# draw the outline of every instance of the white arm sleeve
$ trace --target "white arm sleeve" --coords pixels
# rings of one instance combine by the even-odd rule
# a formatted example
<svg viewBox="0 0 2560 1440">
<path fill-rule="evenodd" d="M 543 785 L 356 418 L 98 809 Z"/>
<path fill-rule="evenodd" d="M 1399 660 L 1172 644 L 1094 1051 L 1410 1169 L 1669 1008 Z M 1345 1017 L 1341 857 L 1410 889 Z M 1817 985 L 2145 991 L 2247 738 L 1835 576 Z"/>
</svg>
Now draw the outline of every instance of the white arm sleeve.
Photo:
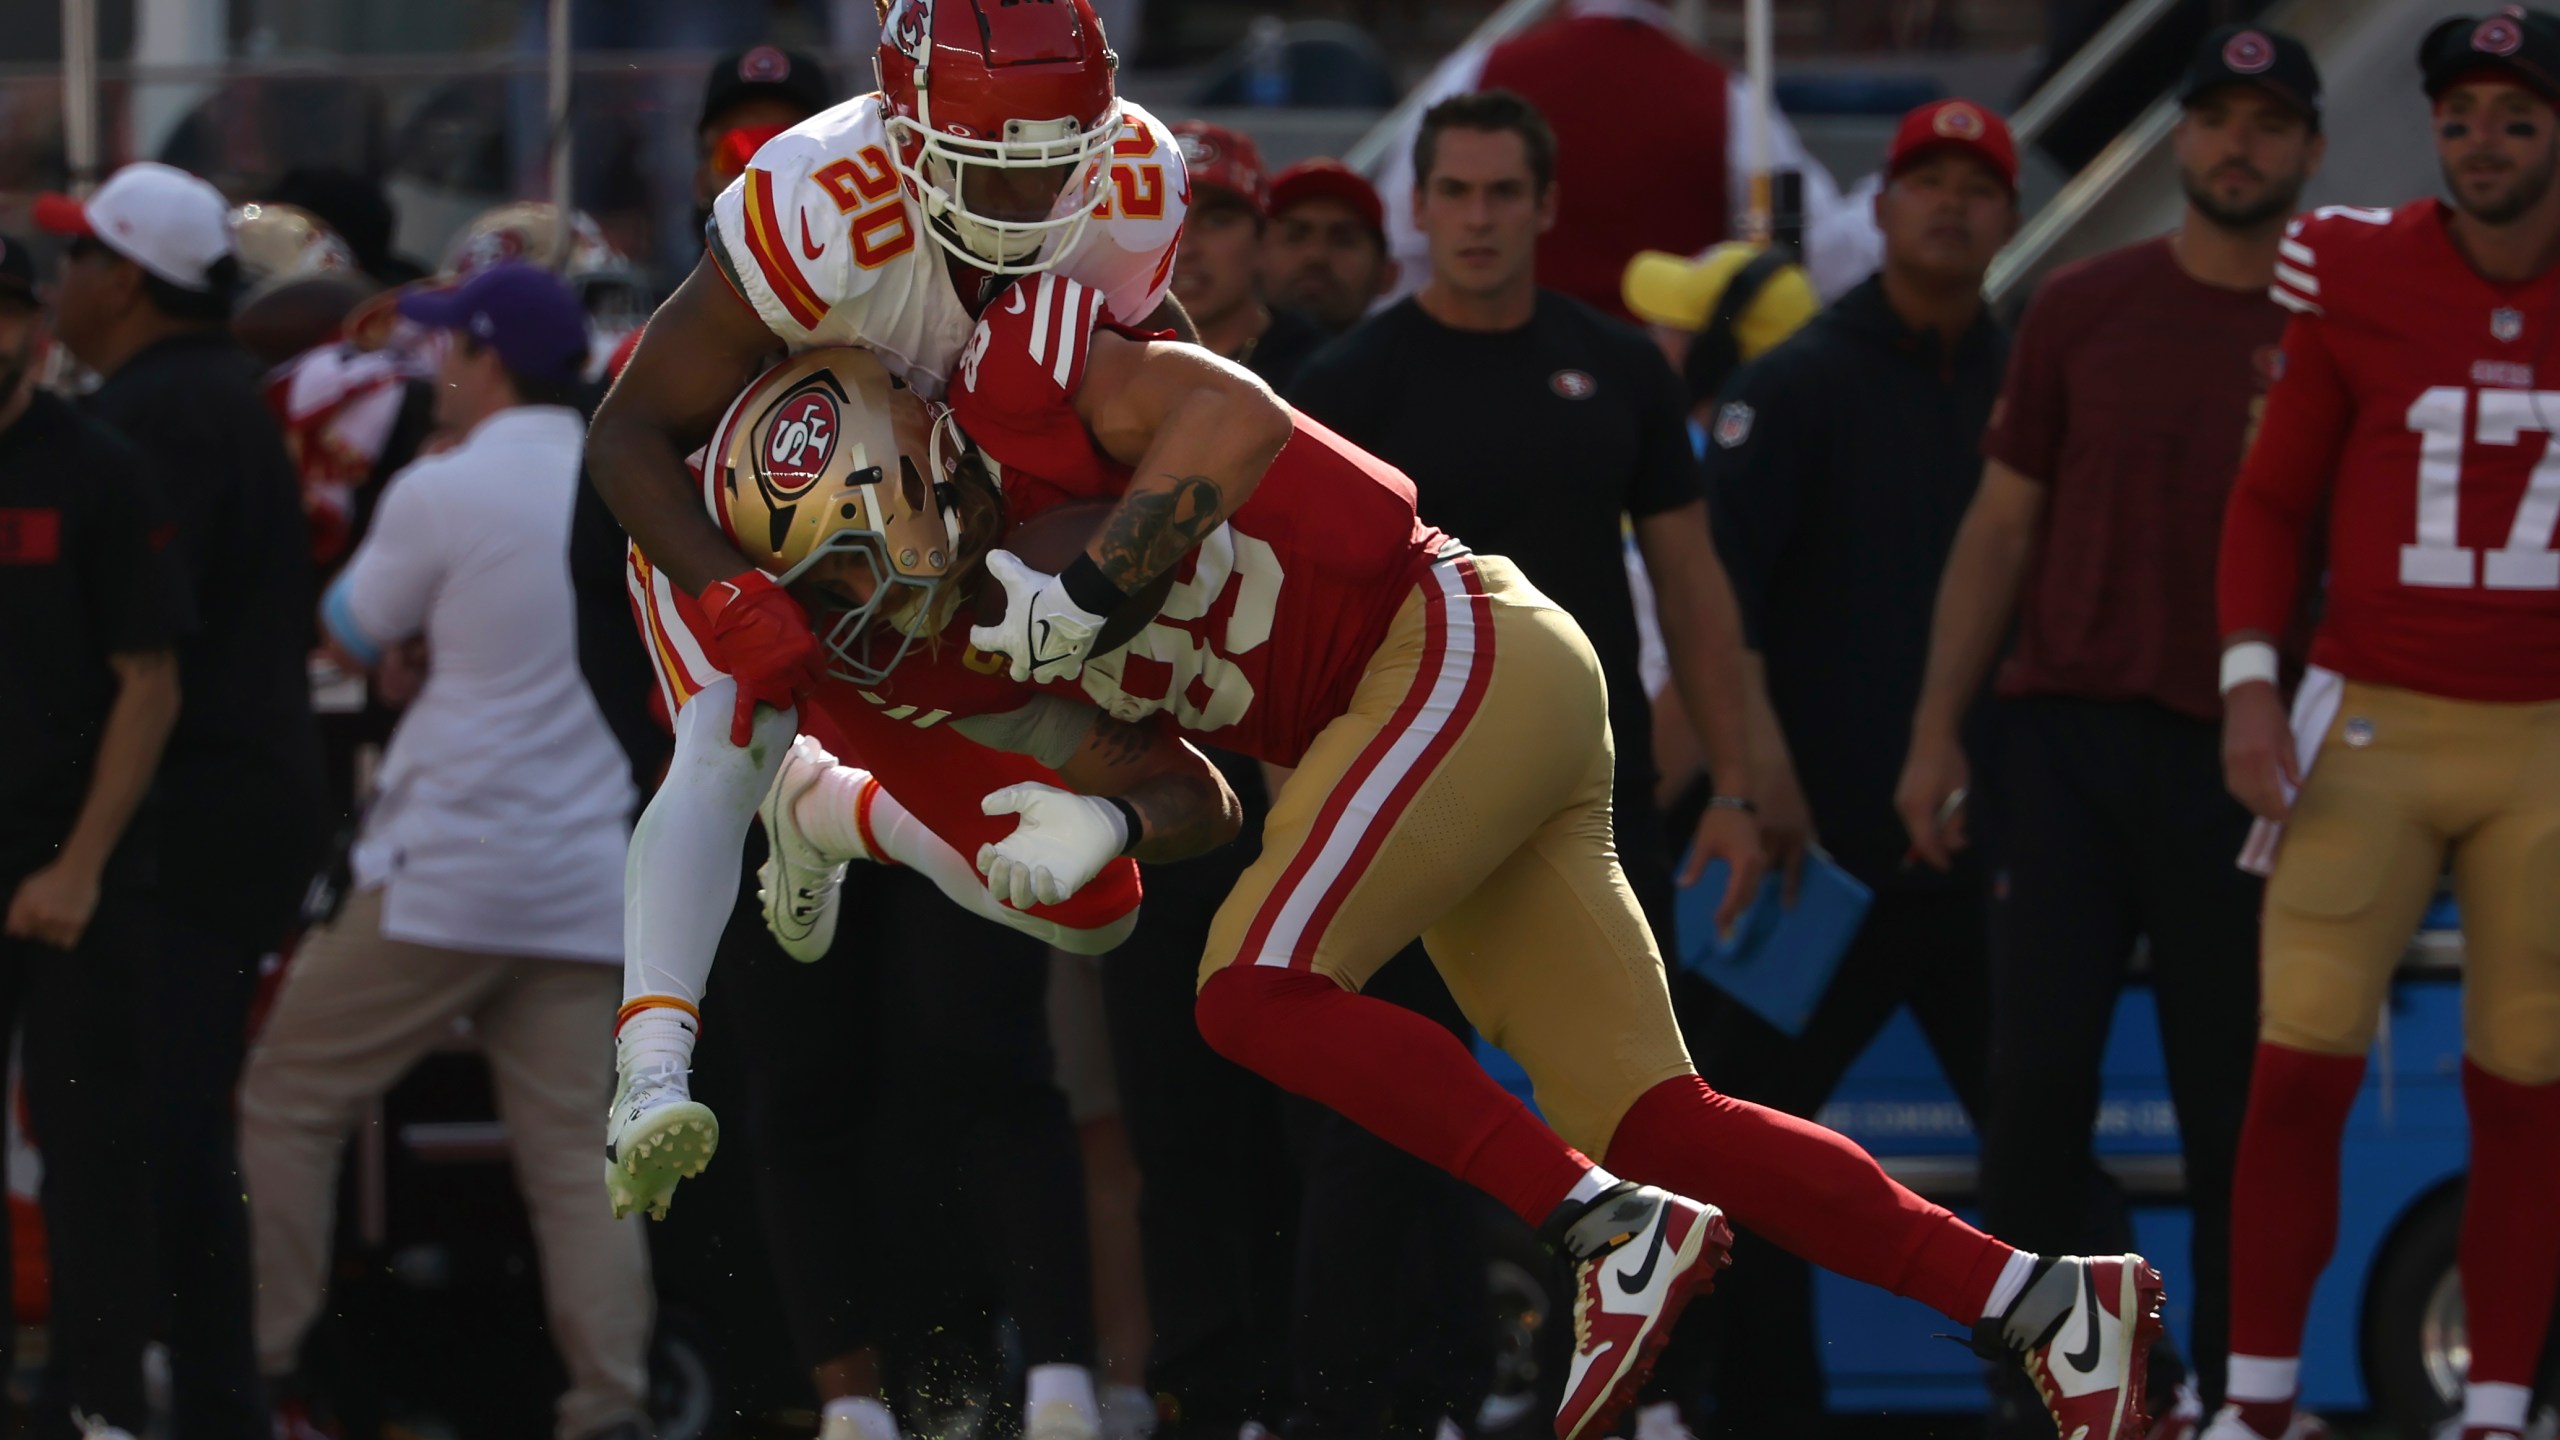
<svg viewBox="0 0 2560 1440">
<path fill-rule="evenodd" d="M 719 940 L 737 899 L 744 837 L 796 734 L 796 711 L 758 707 L 749 746 L 731 745 L 728 732 L 735 704 L 734 682 L 724 676 L 706 686 L 682 707 L 675 720 L 676 745 L 665 780 L 644 810 L 633 832 L 625 867 L 625 1001 L 646 995 L 673 995 L 699 1007 Z"/>
</svg>

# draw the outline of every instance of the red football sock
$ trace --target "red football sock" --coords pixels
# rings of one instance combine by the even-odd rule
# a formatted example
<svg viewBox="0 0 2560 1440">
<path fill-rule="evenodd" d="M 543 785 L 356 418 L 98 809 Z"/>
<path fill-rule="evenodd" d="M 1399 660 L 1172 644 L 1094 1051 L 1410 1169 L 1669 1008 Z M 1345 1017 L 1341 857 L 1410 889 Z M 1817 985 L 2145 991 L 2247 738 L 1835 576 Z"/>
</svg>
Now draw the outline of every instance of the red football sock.
<svg viewBox="0 0 2560 1440">
<path fill-rule="evenodd" d="M 2471 1168 L 2459 1242 L 2459 1264 L 2471 1346 L 2470 1381 L 2531 1386 L 2560 1276 L 2560 1227 L 2551 1221 L 2552 1196 L 2560 1193 L 2560 1084 L 2526 1086 L 2495 1077 L 2466 1059 L 2461 1080 L 2470 1123 Z"/>
<path fill-rule="evenodd" d="M 1294 1093 L 1324 1104 L 1386 1141 L 1486 1191 L 1534 1228 L 1545 1222 L 1592 1165 L 1489 1076 L 1448 1029 L 1413 1011 L 1347 990 L 1323 975 L 1278 967 L 1234 964 L 1213 976 L 1199 993 L 1195 1014 L 1200 1033 L 1216 1052 Z"/>
<path fill-rule="evenodd" d="M 2362 1056 L 2320 1055 L 2263 1041 L 2258 1047 L 2234 1183 L 2230 1276 L 2231 1346 L 2235 1355 L 2271 1358 L 2297 1357 L 2313 1289 L 2334 1247 L 2338 1220 L 2341 1136 L 2365 1068 Z"/>
<path fill-rule="evenodd" d="M 1620 1121 L 1604 1161 L 1612 1172 L 1722 1207 L 1733 1221 L 1814 1264 L 1922 1301 L 1968 1327 L 1979 1319 L 2012 1249 L 1896 1183 L 1855 1142 L 1813 1123 L 1722 1095 L 1694 1075 L 1665 1080 L 1645 1093 Z"/>
</svg>

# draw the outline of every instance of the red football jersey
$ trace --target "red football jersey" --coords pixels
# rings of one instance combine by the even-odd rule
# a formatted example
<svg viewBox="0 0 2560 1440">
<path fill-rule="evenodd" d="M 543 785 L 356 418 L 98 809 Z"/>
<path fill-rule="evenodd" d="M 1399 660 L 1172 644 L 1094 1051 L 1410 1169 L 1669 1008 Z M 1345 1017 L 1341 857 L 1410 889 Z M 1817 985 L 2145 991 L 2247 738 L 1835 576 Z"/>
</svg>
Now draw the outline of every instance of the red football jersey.
<svg viewBox="0 0 2560 1440">
<path fill-rule="evenodd" d="M 2227 511 L 2218 582 L 2221 629 L 2284 634 L 2295 600 L 2301 538 L 2326 494 L 2330 506 L 2327 598 L 2311 661 L 2350 678 L 2464 700 L 2529 703 L 2560 699 L 2560 555 L 2552 548 L 2560 507 L 2560 389 L 2537 389 L 2560 327 L 2560 273 L 2510 285 L 2483 279 L 2462 257 L 2448 234 L 2450 207 L 2431 199 L 2390 211 L 2331 207 L 2289 225 L 2272 295 L 2294 313 L 2283 340 L 2283 366 Z"/>
<path fill-rule="evenodd" d="M 1294 432 L 1247 503 L 1183 559 L 1158 617 L 1125 647 L 1087 663 L 1079 679 L 1052 688 L 1081 695 L 1123 719 L 1167 711 L 1180 729 L 1213 745 L 1293 766 L 1316 733 L 1342 712 L 1387 626 L 1449 537 L 1418 519 L 1413 483 L 1400 472 L 1300 414 Z M 1113 327 L 1095 290 L 1052 273 L 1020 281 L 984 314 L 955 375 L 950 396 L 961 427 L 999 464 L 1010 513 L 1018 519 L 1069 499 L 1117 497 L 1132 473 L 1097 449 L 1073 406 L 1095 327 Z M 911 653 L 891 682 L 912 703 L 965 714 L 1019 708 L 1022 693 L 965 648 L 965 623 L 934 658 Z M 927 698 L 906 671 L 922 663 L 968 694 Z"/>
</svg>

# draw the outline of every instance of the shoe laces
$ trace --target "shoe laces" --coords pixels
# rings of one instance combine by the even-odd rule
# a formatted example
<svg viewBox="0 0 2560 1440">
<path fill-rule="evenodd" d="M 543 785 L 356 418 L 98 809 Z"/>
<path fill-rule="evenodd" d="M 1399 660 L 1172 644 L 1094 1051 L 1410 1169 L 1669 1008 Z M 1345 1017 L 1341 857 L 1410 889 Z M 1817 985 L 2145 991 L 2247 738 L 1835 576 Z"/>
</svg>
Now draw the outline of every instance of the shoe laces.
<svg viewBox="0 0 2560 1440">
<path fill-rule="evenodd" d="M 648 1064 L 629 1073 L 625 1101 L 627 1108 L 639 1111 L 654 1109 L 664 1104 L 689 1099 L 689 1068 L 673 1062 L 663 1060 Z"/>
</svg>

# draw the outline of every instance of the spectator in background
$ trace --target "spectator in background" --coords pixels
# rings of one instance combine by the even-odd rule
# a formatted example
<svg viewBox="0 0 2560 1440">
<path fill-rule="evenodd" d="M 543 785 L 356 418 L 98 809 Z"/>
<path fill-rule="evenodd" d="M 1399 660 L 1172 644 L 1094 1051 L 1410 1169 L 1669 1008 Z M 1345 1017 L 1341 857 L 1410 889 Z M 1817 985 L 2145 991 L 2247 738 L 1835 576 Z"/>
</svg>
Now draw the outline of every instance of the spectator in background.
<svg viewBox="0 0 2560 1440">
<path fill-rule="evenodd" d="M 174 645 L 193 616 L 166 534 L 166 510 L 140 453 L 36 384 L 48 339 L 25 244 L 0 236 L 0 674 L 0 841 L 0 1037 L 15 1033 L 28 1121 L 42 1141 L 42 1203 L 52 1297 L 49 1356 L 29 1432 L 43 1440 L 72 1434 L 72 1410 L 101 1419 L 118 1440 L 147 1427 L 141 1359 L 151 1322 L 149 1259 L 134 1244 L 149 1222 L 135 993 L 152 958 L 155 854 L 143 803 L 180 703 Z M 14 1253 L 0 1212 L 0 1296 L 12 1295 Z M 15 1371 L 15 1325 L 0 1331 L 0 1370 Z"/>
<path fill-rule="evenodd" d="M 449 337 L 438 375 L 438 420 L 459 443 L 408 468 L 386 489 L 377 523 L 329 590 L 322 612 L 329 643 L 349 668 L 374 670 L 407 641 L 425 641 L 428 678 L 395 730 L 354 856 L 356 895 L 299 949 L 268 1018 L 244 1085 L 242 1154 L 256 1226 L 259 1291 L 255 1337 L 264 1374 L 285 1382 L 323 1296 L 338 1157 L 357 1115 L 467 1017 L 489 1063 L 536 1239 L 550 1331 L 571 1381 L 557 1411 L 560 1440 L 646 1437 L 646 1351 L 653 1308 L 643 1236 L 616 1223 L 598 1195 L 593 1125 L 612 1100 L 613 1071 L 604 1041 L 620 996 L 622 865 L 633 801 L 623 759 L 579 678 L 565 553 L 584 436 L 576 401 L 587 338 L 578 299 L 557 277 L 521 261 L 489 268 L 458 290 L 405 295 L 400 313 Z"/>
<path fill-rule="evenodd" d="M 1340 335 L 1354 326 L 1395 286 L 1400 267 L 1388 253 L 1382 203 L 1375 188 L 1357 172 L 1333 159 L 1314 159 L 1291 165 L 1270 181 L 1269 220 L 1262 257 L 1263 292 L 1268 302 L 1305 318 L 1326 335 Z"/>
<path fill-rule="evenodd" d="M 768 139 L 834 104 L 835 92 L 822 65 L 811 56 L 767 44 L 724 56 L 716 62 L 707 80 L 696 127 L 697 161 L 693 185 L 696 234 L 710 224 L 712 203 Z"/>
<path fill-rule="evenodd" d="M 1299 366 L 1328 337 L 1310 321 L 1266 305 L 1261 286 L 1260 262 L 1269 204 L 1266 171 L 1251 138 L 1206 121 L 1188 120 L 1172 126 L 1194 192 L 1181 234 L 1171 284 L 1172 293 L 1191 317 L 1204 347 L 1251 368 L 1276 389 L 1284 389 Z"/>
<path fill-rule="evenodd" d="M 2174 143 L 2187 201 L 2180 229 L 2061 269 L 2044 282 L 2025 317 L 1977 491 L 1947 564 L 1897 802 L 1914 850 L 1943 871 L 1967 839 L 1962 821 L 1938 816 L 1973 780 L 1959 731 L 2017 616 L 2016 640 L 2000 670 L 2002 858 L 1992 925 L 1991 1109 L 1983 1123 L 1983 1207 L 1999 1232 L 2047 1249 L 2106 1243 L 2085 1203 L 2102 1054 L 2136 940 L 2145 937 L 2194 1223 L 2191 1348 L 2200 1380 L 2174 1402 L 2190 1429 L 2221 1399 L 2227 1316 L 2230 1195 L 2256 1037 L 2259 879 L 2234 865 L 2251 817 L 2223 788 L 2214 569 L 2225 501 L 2271 379 L 2287 312 L 2268 296 L 2284 226 L 2321 157 L 2319 77 L 2307 49 L 2283 33 L 2234 25 L 2208 35 L 2188 68 Z M 2180 1368 L 2154 1364 L 2154 1392 Z"/>
<path fill-rule="evenodd" d="M 1536 104 L 1557 133 L 1560 188 L 1556 229 L 1539 256 L 1539 282 L 1625 319 L 1618 281 L 1629 258 L 1644 248 L 1691 255 L 1728 236 L 1749 203 L 1752 104 L 1748 82 L 1688 45 L 1675 33 L 1669 6 L 1656 0 L 1570 0 L 1535 28 L 1492 44 L 1472 43 L 1452 54 L 1416 91 L 1432 101 L 1471 91 L 1509 89 Z M 1802 175 L 1807 267 L 1820 294 L 1833 299 L 1872 273 L 1876 262 L 1875 228 L 1863 208 L 1844 201 L 1832 178 L 1773 108 L 1768 152 L 1773 167 Z M 1415 182 L 1400 144 L 1380 178 L 1393 250 L 1409 287 L 1421 283 L 1428 247 L 1408 198 Z"/>
<path fill-rule="evenodd" d="M 224 197 L 207 182 L 162 164 L 127 165 L 86 200 L 44 196 L 35 207 L 38 224 L 72 239 L 59 281 L 58 333 L 76 358 L 103 377 L 92 412 L 144 450 L 172 508 L 174 543 L 200 624 L 177 647 L 185 701 L 162 762 L 158 790 L 162 842 L 160 955 L 144 972 L 142 1016 L 158 1252 L 179 1440 L 266 1440 L 267 1422 L 249 1338 L 249 1233 L 237 1169 L 234 1097 L 262 958 L 286 943 L 321 855 L 326 806 L 305 665 L 313 641 L 307 540 L 295 473 L 259 388 L 260 368 L 226 330 L 236 272 Z"/>
<path fill-rule="evenodd" d="M 268 191 L 272 203 L 298 206 L 321 219 L 349 246 L 362 272 L 384 286 L 394 288 L 425 277 L 424 267 L 393 251 L 395 230 L 393 206 L 378 179 L 326 167 L 299 167 L 286 171 Z"/>
<path fill-rule="evenodd" d="M 1711 1084 L 1737 1096 L 1810 1118 L 1893 1013 L 1909 1005 L 1957 1096 L 1974 1116 L 1984 1114 L 1984 1054 L 1988 1041 L 1984 867 L 1971 861 L 1946 873 L 1910 866 L 1894 805 L 1895 761 L 1929 650 L 1928 607 L 1980 471 L 1978 441 L 1999 390 L 2008 343 L 1980 295 L 1985 270 L 2018 225 L 2016 150 L 2001 119 L 1964 100 L 1927 104 L 1905 115 L 1889 148 L 1875 211 L 1886 252 L 1882 270 L 1736 376 L 1711 428 L 1709 464 L 1717 541 L 1739 596 L 1751 647 L 1754 791 L 1793 873 L 1816 842 L 1874 895 L 1862 925 L 1802 1033 L 1791 1040 L 1740 1006 L 1726 1005 L 1703 1051 Z M 1748 1325 L 1734 1327 L 1720 1416 L 1736 1435 L 1819 1434 L 1822 1384 L 1813 1344 L 1809 1272 L 1756 1237 L 1726 1283 Z"/>
</svg>

